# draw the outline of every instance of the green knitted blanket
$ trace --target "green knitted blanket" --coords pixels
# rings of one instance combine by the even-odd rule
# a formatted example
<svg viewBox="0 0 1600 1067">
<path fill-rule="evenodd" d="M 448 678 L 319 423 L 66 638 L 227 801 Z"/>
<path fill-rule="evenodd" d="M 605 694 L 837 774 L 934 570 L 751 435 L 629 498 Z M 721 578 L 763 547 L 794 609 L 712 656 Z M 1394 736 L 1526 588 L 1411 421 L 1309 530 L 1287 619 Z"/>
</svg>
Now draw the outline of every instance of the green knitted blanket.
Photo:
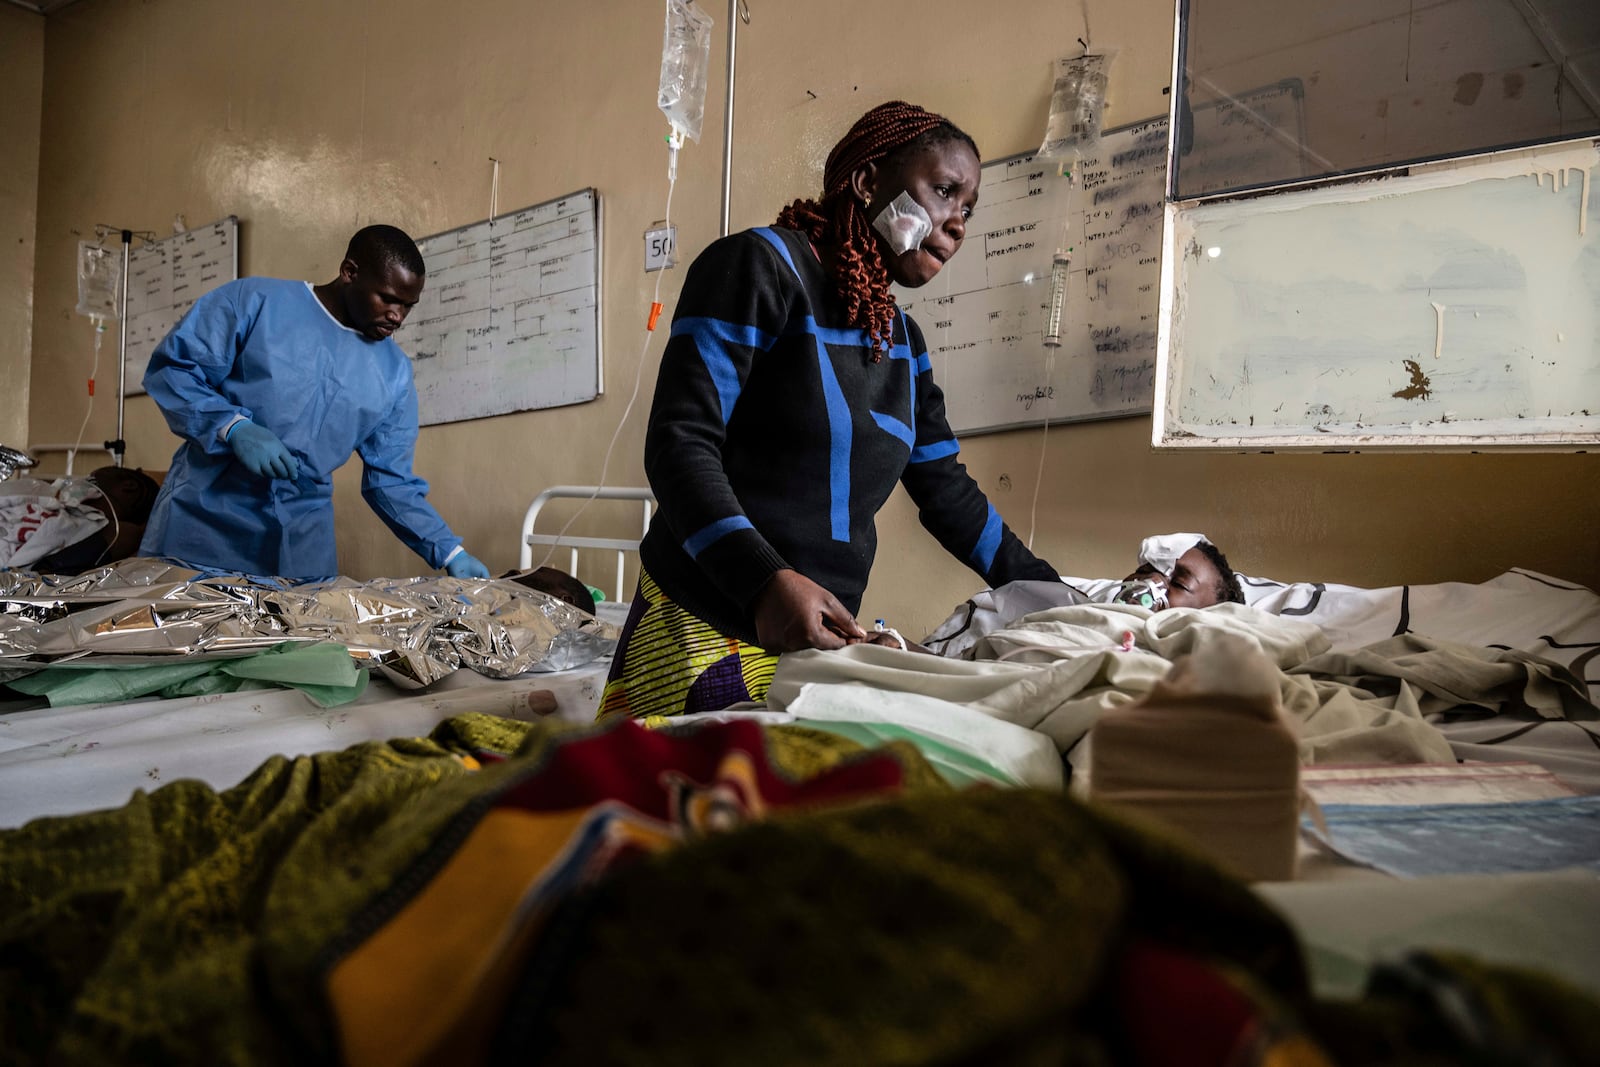
<svg viewBox="0 0 1600 1067">
<path fill-rule="evenodd" d="M 416 1061 L 665 1064 L 1206 1063 L 1203 1026 L 1183 1023 L 1182 1005 L 1204 1006 L 1206 1020 L 1235 1020 L 1257 1053 L 1226 1062 L 1429 1064 L 1471 1062 L 1600 1063 L 1600 1015 L 1594 1001 L 1542 976 L 1429 956 L 1386 971 L 1367 1002 L 1319 1005 L 1310 999 L 1299 949 L 1287 925 L 1246 888 L 1165 838 L 1060 796 L 1027 790 L 950 790 L 907 745 L 867 752 L 837 737 L 779 726 L 761 732 L 767 781 L 805 786 L 839 773 L 892 770 L 900 786 L 848 799 L 772 810 L 768 816 L 641 856 L 562 893 L 508 979 L 476 1047 Z M 605 734 L 470 715 L 446 721 L 430 736 L 265 764 L 243 784 L 223 792 L 177 781 L 115 810 L 34 822 L 0 835 L 0 1057 L 15 1064 L 333 1063 L 349 1057 L 330 998 L 330 975 L 427 890 L 511 790 L 545 783 L 567 745 Z M 1180 1059 L 1164 1061 L 1155 1036 L 1172 1031 L 1191 1041 Z"/>
</svg>

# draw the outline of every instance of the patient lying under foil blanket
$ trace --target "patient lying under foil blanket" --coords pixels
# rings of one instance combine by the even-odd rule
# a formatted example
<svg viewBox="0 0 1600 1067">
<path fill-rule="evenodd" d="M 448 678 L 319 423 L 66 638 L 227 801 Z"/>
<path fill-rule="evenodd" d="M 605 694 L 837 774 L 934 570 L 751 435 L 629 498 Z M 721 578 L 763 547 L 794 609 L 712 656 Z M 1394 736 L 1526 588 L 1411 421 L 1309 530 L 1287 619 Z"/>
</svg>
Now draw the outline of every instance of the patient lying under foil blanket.
<svg viewBox="0 0 1600 1067">
<path fill-rule="evenodd" d="M 495 679 L 580 666 L 613 651 L 618 628 L 595 617 L 592 598 L 576 604 L 535 586 L 555 587 L 544 574 L 530 585 L 514 579 L 399 578 L 359 581 L 348 578 L 294 585 L 235 576 L 210 576 L 160 560 L 135 557 L 73 577 L 0 571 L 0 677 L 68 661 L 81 666 L 97 656 L 110 663 L 171 662 L 176 657 L 245 655 L 287 642 L 332 642 L 346 647 L 357 662 L 407 689 L 427 686 L 463 666 Z"/>
<path fill-rule="evenodd" d="M 0 568 L 27 569 L 44 574 L 78 575 L 86 570 L 133 556 L 137 550 L 159 486 L 155 478 L 141 470 L 114 466 L 100 467 L 84 477 L 66 477 L 50 482 L 21 476 L 0 482 Z"/>
</svg>

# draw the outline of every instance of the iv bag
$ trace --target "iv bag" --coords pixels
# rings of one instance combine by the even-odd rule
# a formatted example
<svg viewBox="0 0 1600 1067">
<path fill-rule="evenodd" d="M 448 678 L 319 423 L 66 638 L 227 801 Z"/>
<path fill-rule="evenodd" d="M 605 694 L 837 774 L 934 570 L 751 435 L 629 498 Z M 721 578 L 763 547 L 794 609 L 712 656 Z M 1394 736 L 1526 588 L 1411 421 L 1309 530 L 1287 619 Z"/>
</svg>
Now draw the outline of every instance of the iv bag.
<svg viewBox="0 0 1600 1067">
<path fill-rule="evenodd" d="M 1036 156 L 1040 158 L 1065 158 L 1091 149 L 1099 142 L 1108 78 L 1108 70 L 1114 53 L 1105 53 L 1055 60 L 1054 79 L 1046 133 Z"/>
<path fill-rule="evenodd" d="M 116 318 L 122 269 L 121 252 L 81 240 L 78 245 L 77 265 L 78 295 L 77 313 L 93 319 Z"/>
<path fill-rule="evenodd" d="M 702 125 L 710 51 L 712 19 L 689 0 L 667 0 L 666 18 L 658 95 L 658 105 L 675 129 L 692 140 L 698 141 Z"/>
</svg>

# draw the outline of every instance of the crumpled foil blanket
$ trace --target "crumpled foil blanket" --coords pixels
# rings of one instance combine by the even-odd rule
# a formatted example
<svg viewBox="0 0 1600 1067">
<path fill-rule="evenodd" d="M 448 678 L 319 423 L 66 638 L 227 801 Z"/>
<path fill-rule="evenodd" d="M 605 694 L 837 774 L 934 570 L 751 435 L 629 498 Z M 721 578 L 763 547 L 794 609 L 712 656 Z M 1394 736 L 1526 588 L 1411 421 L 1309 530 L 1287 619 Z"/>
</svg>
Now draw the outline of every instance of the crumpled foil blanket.
<svg viewBox="0 0 1600 1067">
<path fill-rule="evenodd" d="M 178 656 L 226 657 L 254 653 L 286 641 L 332 641 L 346 646 L 357 662 L 405 688 L 424 688 L 463 666 L 494 679 L 581 666 L 614 650 L 620 630 L 556 598 L 508 580 L 437 577 L 358 581 L 346 578 L 299 585 L 239 577 L 214 577 L 158 559 L 132 558 L 76 576 L 39 575 L 26 571 L 0 571 L 0 682 L 60 663 L 147 664 Z"/>
<path fill-rule="evenodd" d="M 24 451 L 0 444 L 0 482 L 9 479 L 18 470 L 25 470 L 34 467 L 37 463 L 36 459 Z"/>
</svg>

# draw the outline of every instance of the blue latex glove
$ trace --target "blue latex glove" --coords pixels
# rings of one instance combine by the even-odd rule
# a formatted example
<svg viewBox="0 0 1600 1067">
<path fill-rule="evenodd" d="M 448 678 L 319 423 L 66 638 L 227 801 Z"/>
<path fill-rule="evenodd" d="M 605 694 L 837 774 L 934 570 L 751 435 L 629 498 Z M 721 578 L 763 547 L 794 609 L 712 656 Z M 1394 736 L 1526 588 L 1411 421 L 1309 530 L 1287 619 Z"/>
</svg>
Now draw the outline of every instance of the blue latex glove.
<svg viewBox="0 0 1600 1067">
<path fill-rule="evenodd" d="M 242 464 L 259 477 L 293 479 L 298 476 L 299 464 L 279 438 L 269 430 L 249 420 L 243 420 L 235 424 L 228 433 L 226 441 Z"/>
<path fill-rule="evenodd" d="M 444 569 L 450 577 L 459 578 L 489 579 L 491 575 L 485 565 L 475 557 L 463 550 L 446 562 Z"/>
</svg>

